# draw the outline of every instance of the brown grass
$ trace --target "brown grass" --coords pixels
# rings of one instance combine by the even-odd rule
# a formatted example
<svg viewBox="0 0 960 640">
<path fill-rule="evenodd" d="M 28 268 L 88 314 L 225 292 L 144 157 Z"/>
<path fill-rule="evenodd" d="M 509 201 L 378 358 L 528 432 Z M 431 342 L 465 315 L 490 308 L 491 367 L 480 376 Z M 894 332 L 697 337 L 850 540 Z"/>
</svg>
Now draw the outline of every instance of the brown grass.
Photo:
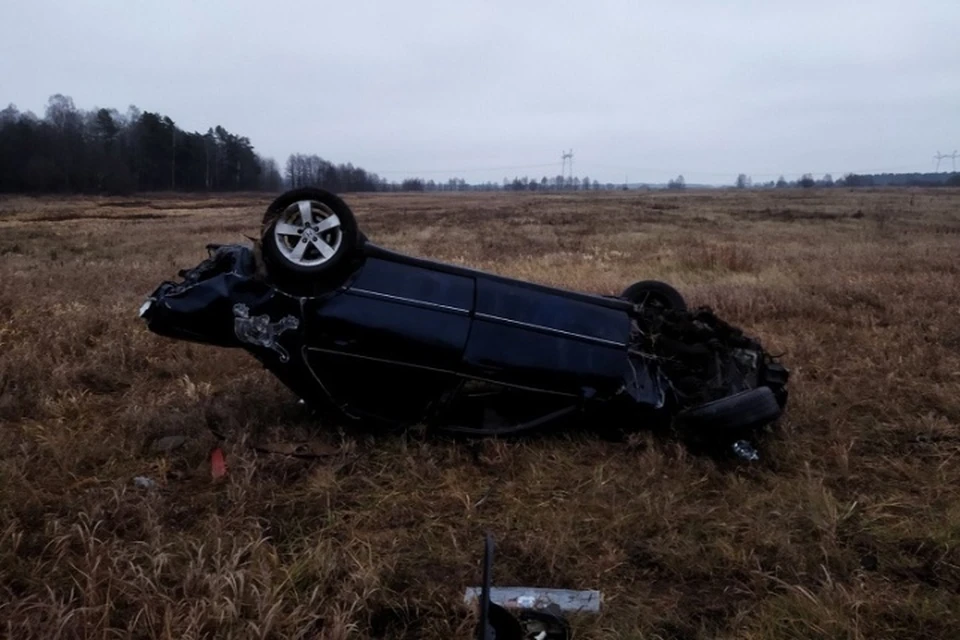
<svg viewBox="0 0 960 640">
<path fill-rule="evenodd" d="M 756 468 L 731 469 L 644 435 L 625 445 L 573 434 L 517 442 L 454 443 L 419 434 L 341 434 L 335 425 L 315 425 L 284 388 L 243 353 L 168 341 L 147 332 L 136 317 L 136 308 L 153 286 L 203 257 L 204 243 L 237 241 L 256 232 L 266 196 L 117 199 L 0 199 L 0 635 L 8 638 L 248 637 L 255 638 L 468 637 L 474 618 L 459 604 L 464 588 L 479 582 L 483 531 L 498 538 L 496 583 L 602 589 L 605 598 L 602 616 L 574 620 L 577 638 L 951 638 L 960 622 L 960 192 L 946 191 L 839 191 L 670 194 L 349 196 L 367 235 L 385 246 L 574 289 L 614 294 L 637 279 L 663 279 L 761 337 L 794 370 L 793 395 L 782 431 Z M 246 445 L 253 440 L 294 441 L 312 434 L 340 449 L 330 458 L 308 460 L 258 453 Z M 214 429 L 227 434 L 228 478 L 212 484 L 206 460 Z M 191 436 L 183 449 L 153 454 L 144 443 L 163 433 Z M 137 489 L 131 479 L 142 474 L 160 483 L 156 491 Z"/>
</svg>

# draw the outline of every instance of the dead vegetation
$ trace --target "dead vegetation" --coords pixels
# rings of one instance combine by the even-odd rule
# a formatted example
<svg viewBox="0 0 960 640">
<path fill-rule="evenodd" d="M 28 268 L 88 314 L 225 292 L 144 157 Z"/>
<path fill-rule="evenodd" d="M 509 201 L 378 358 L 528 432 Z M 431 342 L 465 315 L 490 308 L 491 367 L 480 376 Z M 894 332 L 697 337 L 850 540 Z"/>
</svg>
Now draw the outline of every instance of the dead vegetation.
<svg viewBox="0 0 960 640">
<path fill-rule="evenodd" d="M 605 596 L 602 616 L 574 620 L 577 638 L 950 638 L 960 622 L 960 316 L 960 263 L 957 259 L 960 193 L 944 190 L 542 195 L 482 194 L 350 196 L 366 234 L 385 246 L 575 289 L 614 294 L 635 280 L 658 277 L 758 336 L 795 371 L 788 417 L 758 467 L 735 469 L 690 455 L 682 446 L 641 434 L 627 443 L 608 442 L 582 433 L 519 441 L 450 442 L 421 434 L 340 434 L 336 425 L 315 426 L 285 389 L 244 354 L 163 340 L 141 327 L 135 309 L 155 284 L 203 258 L 205 243 L 237 241 L 256 232 L 266 197 L 95 199 L 0 199 L 0 635 L 11 638 L 244 637 L 258 638 L 467 637 L 474 621 L 460 605 L 463 589 L 478 582 L 484 530 L 498 538 L 496 583 L 601 589 Z M 312 435 L 335 448 L 330 456 L 308 459 L 260 453 L 250 443 L 296 441 Z M 227 478 L 211 483 L 207 459 L 214 431 L 226 436 Z M 158 454 L 144 444 L 162 435 L 188 435 L 184 445 Z M 155 490 L 134 487 L 136 475 L 156 480 Z"/>
</svg>

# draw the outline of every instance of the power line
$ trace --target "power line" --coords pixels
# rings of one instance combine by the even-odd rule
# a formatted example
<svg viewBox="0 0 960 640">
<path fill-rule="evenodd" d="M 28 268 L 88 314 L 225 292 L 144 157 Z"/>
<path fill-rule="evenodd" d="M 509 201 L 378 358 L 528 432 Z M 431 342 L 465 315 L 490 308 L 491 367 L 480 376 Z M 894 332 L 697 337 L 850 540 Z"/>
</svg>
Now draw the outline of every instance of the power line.
<svg viewBox="0 0 960 640">
<path fill-rule="evenodd" d="M 736 171 L 704 171 L 676 168 L 672 169 L 659 167 L 642 167 L 596 163 L 587 163 L 588 174 L 592 174 L 604 169 L 609 170 L 637 174 L 649 174 L 671 176 L 682 174 L 716 178 L 726 178 L 741 173 L 757 178 L 775 178 L 782 175 L 800 175 L 808 173 L 815 175 L 833 174 L 840 175 L 851 173 L 858 174 L 875 174 L 905 172 L 911 171 L 921 173 L 925 172 L 916 164 L 881 168 L 850 170 L 816 170 L 764 172 Z M 389 175 L 404 174 L 410 176 L 417 176 L 447 174 L 458 174 L 463 175 L 498 172 L 508 172 L 555 167 L 555 163 L 539 163 L 535 164 L 444 169 L 395 169 L 373 172 L 379 175 Z M 565 180 L 573 178 L 573 149 L 561 153 L 561 175 Z M 960 158 L 960 152 L 955 151 L 951 154 L 942 154 L 938 152 L 934 157 L 939 172 L 939 162 L 946 159 L 951 159 L 954 171 L 956 171 L 956 160 Z"/>
<path fill-rule="evenodd" d="M 626 170 L 636 173 L 653 173 L 669 175 L 683 174 L 720 177 L 730 176 L 736 173 L 743 173 L 747 175 L 758 177 L 775 177 L 781 175 L 800 175 L 808 173 L 819 175 L 830 173 L 840 175 L 848 173 L 861 174 L 877 174 L 912 170 L 918 172 L 922 172 L 916 164 L 873 169 L 843 170 L 814 170 L 767 172 L 735 171 L 704 171 L 687 169 L 670 169 L 647 167 L 629 167 L 622 165 L 590 164 L 590 169 L 599 168 L 622 171 Z M 950 158 L 950 155 L 945 155 L 944 158 Z M 956 156 L 960 160 L 960 152 Z"/>
<path fill-rule="evenodd" d="M 567 171 L 567 162 L 569 159 L 569 172 L 571 184 L 573 177 L 573 152 L 571 148 L 569 152 L 562 152 L 562 164 L 561 175 L 566 181 Z"/>
<path fill-rule="evenodd" d="M 940 166 L 940 162 L 945 159 L 951 159 L 952 163 L 952 168 L 953 172 L 956 172 L 956 160 L 958 157 L 958 153 L 955 149 L 952 154 L 941 154 L 938 150 L 934 157 L 935 162 L 936 160 L 936 171 L 939 172 Z"/>
<path fill-rule="evenodd" d="M 542 163 L 540 164 L 507 166 L 497 167 L 480 167 L 457 169 L 432 169 L 410 170 L 393 170 L 375 171 L 375 173 L 382 174 L 408 174 L 412 175 L 450 173 L 471 173 L 501 171 L 512 171 L 526 169 L 550 167 L 555 167 L 555 163 Z"/>
</svg>

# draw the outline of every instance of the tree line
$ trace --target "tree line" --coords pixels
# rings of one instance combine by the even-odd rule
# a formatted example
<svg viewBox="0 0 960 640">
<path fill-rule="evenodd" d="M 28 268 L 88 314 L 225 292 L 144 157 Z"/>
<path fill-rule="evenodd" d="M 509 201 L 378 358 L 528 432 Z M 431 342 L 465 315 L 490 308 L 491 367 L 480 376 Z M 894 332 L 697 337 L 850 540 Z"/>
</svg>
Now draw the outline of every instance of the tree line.
<svg viewBox="0 0 960 640">
<path fill-rule="evenodd" d="M 286 163 L 284 177 L 287 184 L 293 188 L 308 186 L 316 186 L 335 192 L 368 191 L 440 192 L 449 191 L 481 191 L 596 190 L 617 188 L 612 182 L 602 186 L 597 180 L 591 181 L 589 177 L 577 177 L 558 175 L 552 178 L 544 176 L 540 179 L 525 177 L 504 178 L 502 183 L 488 181 L 482 183 L 472 184 L 459 177 L 451 178 L 444 182 L 414 177 L 404 179 L 399 182 L 388 180 L 351 164 L 335 164 L 317 155 L 297 153 L 290 155 Z"/>
<path fill-rule="evenodd" d="M 541 179 L 526 177 L 503 178 L 502 183 L 490 181 L 475 184 L 467 183 L 463 178 L 451 178 L 445 182 L 441 182 L 419 178 L 407 178 L 399 184 L 393 183 L 386 184 L 386 190 L 434 192 L 455 191 L 570 191 L 613 190 L 626 187 L 612 183 L 601 183 L 588 177 L 564 176 L 558 175 L 551 178 L 542 175 Z"/>
<path fill-rule="evenodd" d="M 334 192 L 387 191 L 390 184 L 376 174 L 350 164 L 335 164 L 316 155 L 297 153 L 289 155 L 285 168 L 286 183 L 292 188 L 311 186 L 319 187 Z"/>
<path fill-rule="evenodd" d="M 161 190 L 202 191 L 280 190 L 282 178 L 275 162 L 257 154 L 248 138 L 230 132 L 221 126 L 210 127 L 205 133 L 184 131 L 170 117 L 130 106 L 124 114 L 113 108 L 77 109 L 70 97 L 58 93 L 49 99 L 43 117 L 20 111 L 12 104 L 0 112 L 0 192 L 49 193 L 124 193 Z"/>
<path fill-rule="evenodd" d="M 438 181 L 414 177 L 393 182 L 350 163 L 335 164 L 314 154 L 295 153 L 288 157 L 282 173 L 275 160 L 258 155 L 249 139 L 215 125 L 204 133 L 183 131 L 169 116 L 131 106 L 123 113 L 111 108 L 77 109 L 71 98 L 58 93 L 48 100 L 43 117 L 20 111 L 12 104 L 0 112 L 0 192 L 45 193 L 95 193 L 120 194 L 138 191 L 235 191 L 262 190 L 276 192 L 286 187 L 317 186 L 336 192 L 385 191 L 490 191 L 601 190 L 628 189 L 627 184 L 601 183 L 588 177 L 556 176 L 504 178 L 502 182 L 471 184 L 460 178 Z M 846 175 L 836 181 L 828 174 L 817 180 L 810 173 L 793 182 L 781 178 L 756 184 L 745 173 L 736 177 L 736 188 L 765 188 L 857 186 L 960 186 L 960 173 L 915 173 L 909 174 Z M 682 175 L 667 183 L 667 189 L 685 189 L 686 183 Z"/>
<path fill-rule="evenodd" d="M 204 133 L 185 131 L 168 116 L 131 106 L 123 113 L 114 108 L 78 109 L 71 98 L 58 93 L 50 97 L 42 117 L 11 104 L 0 112 L 0 193 L 86 193 L 123 194 L 141 191 L 276 191 L 310 185 L 338 192 L 387 191 L 482 191 L 503 190 L 530 191 L 552 189 L 570 190 L 613 189 L 613 184 L 602 185 L 585 177 L 504 178 L 503 183 L 468 184 L 463 178 L 452 178 L 444 182 L 412 178 L 392 182 L 351 163 L 336 164 L 313 154 L 291 153 L 282 171 L 274 160 L 257 154 L 249 138 L 230 132 L 218 124 Z"/>
<path fill-rule="evenodd" d="M 816 179 L 810 174 L 805 174 L 799 179 L 795 181 L 788 181 L 781 175 L 776 181 L 772 180 L 762 183 L 760 182 L 754 183 L 751 177 L 742 173 L 737 176 L 735 182 L 735 186 L 740 189 L 749 188 L 787 188 L 800 187 L 805 188 L 822 187 L 845 186 L 845 177 L 835 181 L 830 173 L 826 174 L 820 180 Z"/>
<path fill-rule="evenodd" d="M 418 178 L 407 178 L 398 185 L 392 183 L 387 186 L 390 190 L 431 192 L 440 191 L 568 191 L 610 190 L 621 188 L 613 183 L 602 184 L 595 180 L 591 181 L 589 177 L 582 177 L 557 175 L 551 178 L 543 176 L 539 179 L 527 176 L 510 178 L 504 177 L 502 183 L 489 181 L 475 184 L 467 183 L 463 178 L 451 178 L 445 182 L 440 182 Z"/>
<path fill-rule="evenodd" d="M 818 179 L 809 173 L 803 175 L 800 179 L 793 181 L 787 181 L 782 175 L 775 181 L 771 180 L 763 183 L 754 183 L 750 177 L 743 173 L 739 174 L 735 182 L 736 188 L 807 188 L 896 186 L 936 187 L 941 186 L 960 186 L 960 173 L 904 173 L 896 174 L 892 173 L 868 175 L 849 173 L 840 178 L 834 180 L 829 173 Z"/>
</svg>

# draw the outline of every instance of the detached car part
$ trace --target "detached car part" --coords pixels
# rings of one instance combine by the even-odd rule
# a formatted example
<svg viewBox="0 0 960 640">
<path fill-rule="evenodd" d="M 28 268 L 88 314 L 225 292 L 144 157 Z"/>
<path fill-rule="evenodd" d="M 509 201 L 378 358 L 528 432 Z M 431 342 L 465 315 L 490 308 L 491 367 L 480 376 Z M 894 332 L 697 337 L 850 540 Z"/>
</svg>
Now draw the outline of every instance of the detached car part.
<svg viewBox="0 0 960 640">
<path fill-rule="evenodd" d="M 479 618 L 476 630 L 476 640 L 567 640 L 570 636 L 570 628 L 564 614 L 572 612 L 599 613 L 601 594 L 596 591 L 580 591 L 556 590 L 528 587 L 497 589 L 492 586 L 492 574 L 494 545 L 492 537 L 488 533 L 485 537 L 483 580 L 481 588 L 468 588 L 465 597 L 466 604 L 476 603 Z"/>
<path fill-rule="evenodd" d="M 689 310 L 681 294 L 665 282 L 641 281 L 614 298 L 569 291 L 394 252 L 371 243 L 359 230 L 353 212 L 337 195 L 316 188 L 287 191 L 269 206 L 263 218 L 260 241 L 252 245 L 208 245 L 209 257 L 194 268 L 180 272 L 181 282 L 163 282 L 149 297 L 139 313 L 152 332 L 173 338 L 247 350 L 307 404 L 338 421 L 400 426 L 418 424 L 474 435 L 510 433 L 560 424 L 567 419 L 588 417 L 598 429 L 669 426 L 720 442 L 728 450 L 753 451 L 749 439 L 779 418 L 786 404 L 788 372 L 761 345 L 705 308 Z"/>
</svg>

